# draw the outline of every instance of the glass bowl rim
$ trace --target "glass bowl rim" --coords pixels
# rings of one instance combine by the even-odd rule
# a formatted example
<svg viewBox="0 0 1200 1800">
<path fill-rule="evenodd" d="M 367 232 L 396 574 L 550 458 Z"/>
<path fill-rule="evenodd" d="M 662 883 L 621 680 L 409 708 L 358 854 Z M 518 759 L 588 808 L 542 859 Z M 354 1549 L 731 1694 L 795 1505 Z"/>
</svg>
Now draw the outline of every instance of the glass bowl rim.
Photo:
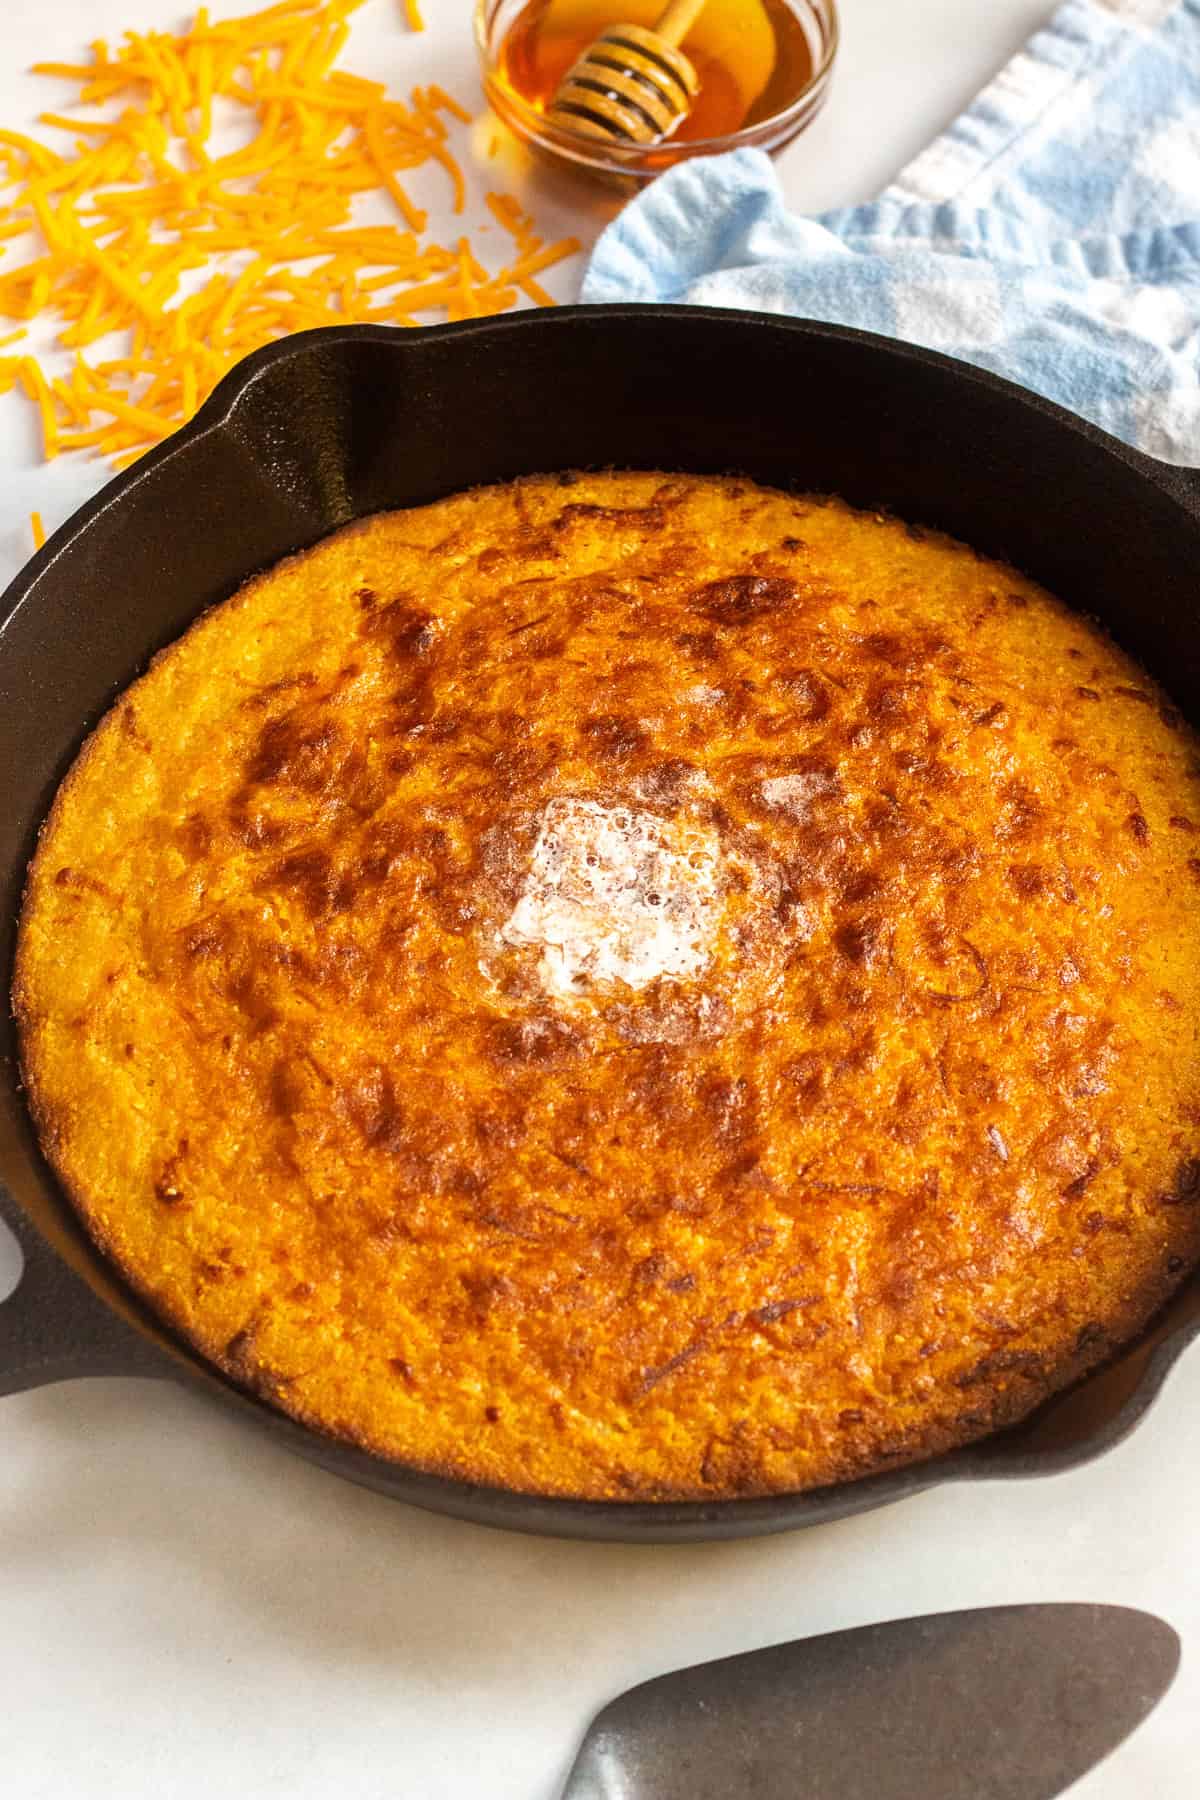
<svg viewBox="0 0 1200 1800">
<path fill-rule="evenodd" d="M 840 46 L 841 26 L 838 0 L 784 0 L 795 13 L 804 8 L 822 19 L 828 30 L 823 52 L 805 85 L 786 107 L 738 130 L 715 137 L 677 142 L 670 138 L 652 145 L 613 143 L 554 124 L 519 94 L 505 90 L 505 102 L 537 139 L 565 149 L 578 160 L 603 167 L 633 170 L 644 165 L 647 157 L 665 158 L 663 164 L 758 144 L 764 132 L 789 125 L 821 91 L 829 79 Z M 474 0 L 474 33 L 486 84 L 491 81 L 498 59 L 489 28 L 488 10 L 497 9 L 503 0 Z"/>
</svg>

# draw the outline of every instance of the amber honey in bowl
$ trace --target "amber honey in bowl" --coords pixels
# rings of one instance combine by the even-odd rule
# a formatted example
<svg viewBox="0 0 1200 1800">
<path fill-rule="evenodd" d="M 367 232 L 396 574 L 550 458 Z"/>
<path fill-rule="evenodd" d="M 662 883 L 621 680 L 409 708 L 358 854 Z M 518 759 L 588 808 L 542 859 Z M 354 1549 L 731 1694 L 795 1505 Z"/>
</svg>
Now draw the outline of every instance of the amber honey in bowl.
<svg viewBox="0 0 1200 1800">
<path fill-rule="evenodd" d="M 765 120 L 786 109 L 811 83 L 814 72 L 814 50 L 798 13 L 784 0 L 710 0 L 710 6 L 684 47 L 701 83 L 695 105 L 673 133 L 675 140 L 692 142 L 723 137 Z M 501 50 L 498 75 L 516 94 L 541 111 L 546 111 L 569 68 L 615 17 L 610 0 L 529 0 L 506 36 Z M 652 23 L 662 9 L 658 0 L 642 4 L 618 4 L 621 19 L 635 24 Z"/>
<path fill-rule="evenodd" d="M 699 91 L 690 112 L 666 140 L 647 146 L 608 141 L 569 130 L 547 115 L 564 75 L 602 33 L 619 22 L 653 28 L 662 12 L 662 0 L 477 0 L 476 30 L 487 95 L 496 114 L 535 150 L 628 187 L 649 179 L 684 158 L 751 144 L 773 153 L 783 147 L 814 118 L 825 98 L 837 48 L 838 28 L 835 0 L 710 0 L 681 47 L 699 76 Z"/>
</svg>

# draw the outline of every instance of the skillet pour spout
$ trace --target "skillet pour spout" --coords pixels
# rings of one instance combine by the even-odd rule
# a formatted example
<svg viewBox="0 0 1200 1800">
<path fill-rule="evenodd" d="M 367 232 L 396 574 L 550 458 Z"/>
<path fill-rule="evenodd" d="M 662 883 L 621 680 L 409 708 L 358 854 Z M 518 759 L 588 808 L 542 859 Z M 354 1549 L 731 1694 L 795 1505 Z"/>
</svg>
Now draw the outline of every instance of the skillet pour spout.
<svg viewBox="0 0 1200 1800">
<path fill-rule="evenodd" d="M 29 564 L 0 601 L 0 764 L 7 790 L 0 816 L 1 946 L 7 984 L 26 868 L 50 800 L 86 732 L 153 654 L 253 575 L 363 514 L 429 502 L 461 489 L 567 468 L 628 467 L 743 474 L 771 487 L 828 492 L 943 530 L 1029 574 L 1094 616 L 1166 687 L 1181 712 L 1200 724 L 1200 637 L 1193 622 L 1200 574 L 1200 473 L 1164 466 L 1016 386 L 933 353 L 836 326 L 743 313 L 663 307 L 582 307 L 416 330 L 348 326 L 301 334 L 255 353 L 226 378 L 193 422 L 84 505 Z M 802 1494 L 707 1503 L 582 1502 L 468 1486 L 387 1461 L 298 1425 L 222 1377 L 143 1309 L 84 1233 L 40 1155 L 21 1091 L 13 1024 L 5 1008 L 0 1092 L 0 1212 L 16 1230 L 26 1262 L 22 1281 L 0 1308 L 0 1394 L 89 1374 L 161 1375 L 191 1382 L 331 1471 L 402 1500 L 481 1523 L 553 1535 L 661 1543 L 765 1534 L 862 1512 L 944 1482 L 1051 1474 L 1100 1454 L 1135 1427 L 1200 1324 L 1200 1278 L 1191 1278 L 1140 1341 L 1102 1370 L 1013 1429 L 946 1456 Z"/>
</svg>

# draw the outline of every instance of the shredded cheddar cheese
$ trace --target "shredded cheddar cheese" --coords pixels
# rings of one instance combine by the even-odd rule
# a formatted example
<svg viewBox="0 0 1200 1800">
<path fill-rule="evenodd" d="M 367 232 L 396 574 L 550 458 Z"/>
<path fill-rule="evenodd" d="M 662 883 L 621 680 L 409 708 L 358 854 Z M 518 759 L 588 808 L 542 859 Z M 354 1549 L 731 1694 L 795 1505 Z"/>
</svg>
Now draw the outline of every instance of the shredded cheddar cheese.
<svg viewBox="0 0 1200 1800">
<path fill-rule="evenodd" d="M 31 531 L 35 550 L 39 550 L 45 545 L 46 535 L 40 512 L 36 511 L 31 512 L 30 519 Z"/>
<path fill-rule="evenodd" d="M 44 455 L 94 449 L 124 466 L 189 419 L 232 365 L 261 344 L 309 327 L 349 322 L 413 324 L 429 313 L 456 320 L 509 310 L 522 299 L 552 303 L 535 277 L 580 248 L 575 238 L 545 245 L 514 198 L 490 194 L 489 211 L 513 239 L 513 256 L 495 273 L 484 267 L 465 236 L 448 246 L 426 239 L 428 217 L 404 186 L 410 172 L 438 163 L 450 181 L 453 208 L 463 213 L 468 191 L 447 123 L 470 124 L 470 114 L 439 86 L 417 87 L 404 104 L 375 82 L 335 67 L 360 0 L 284 0 L 255 14 L 217 21 L 202 7 L 185 33 L 129 32 L 117 48 L 97 40 L 87 63 L 39 63 L 34 71 L 76 84 L 80 106 L 102 109 L 100 117 L 45 112 L 40 122 L 72 138 L 66 151 L 13 131 L 0 131 L 0 258 L 14 254 L 13 239 L 30 237 L 34 251 L 0 276 L 0 316 L 18 327 L 0 338 L 0 350 L 16 344 L 31 321 L 54 320 L 57 347 L 72 354 L 66 375 L 48 374 L 34 354 L 0 355 L 0 393 L 18 387 L 38 409 Z M 371 225 L 356 217 L 356 201 L 384 197 L 396 222 Z M 244 141 L 219 155 L 213 139 L 237 127 Z M 410 25 L 421 29 L 419 8 L 405 0 Z"/>
</svg>

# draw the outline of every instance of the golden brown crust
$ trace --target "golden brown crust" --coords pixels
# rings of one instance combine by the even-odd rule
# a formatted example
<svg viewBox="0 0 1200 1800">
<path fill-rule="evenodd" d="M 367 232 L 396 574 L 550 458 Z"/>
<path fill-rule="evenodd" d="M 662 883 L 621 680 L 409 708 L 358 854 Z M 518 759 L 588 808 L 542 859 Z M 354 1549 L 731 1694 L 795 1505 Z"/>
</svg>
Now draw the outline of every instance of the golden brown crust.
<svg viewBox="0 0 1200 1800">
<path fill-rule="evenodd" d="M 439 1473 L 520 1489 L 601 1498 L 721 1497 L 810 1487 L 931 1454 L 1015 1420 L 1133 1336 L 1200 1255 L 1197 888 L 1200 787 L 1195 741 L 1127 658 L 1031 583 L 941 537 L 741 482 L 633 475 L 547 478 L 362 522 L 250 585 L 159 657 L 95 731 L 58 794 L 30 872 L 13 995 L 31 1104 L 43 1146 L 94 1236 L 142 1294 L 226 1372 L 311 1426 Z"/>
</svg>

